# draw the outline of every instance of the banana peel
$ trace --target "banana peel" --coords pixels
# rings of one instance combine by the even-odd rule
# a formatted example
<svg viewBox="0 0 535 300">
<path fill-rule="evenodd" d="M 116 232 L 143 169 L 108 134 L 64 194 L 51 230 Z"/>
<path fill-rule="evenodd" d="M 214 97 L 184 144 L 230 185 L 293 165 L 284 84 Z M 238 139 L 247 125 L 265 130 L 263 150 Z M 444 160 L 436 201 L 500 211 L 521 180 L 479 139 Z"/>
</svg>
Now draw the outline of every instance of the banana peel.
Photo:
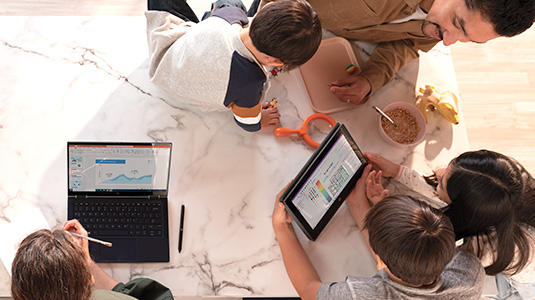
<svg viewBox="0 0 535 300">
<path fill-rule="evenodd" d="M 427 124 L 428 122 L 428 118 L 427 114 L 428 110 L 433 111 L 437 110 L 445 119 L 451 123 L 455 124 L 459 124 L 458 107 L 458 98 L 454 93 L 450 91 L 446 91 L 440 94 L 433 85 L 426 85 L 425 88 L 420 88 L 419 91 L 421 94 L 416 97 L 417 99 L 415 104 L 417 108 L 421 111 L 424 116 Z"/>
</svg>

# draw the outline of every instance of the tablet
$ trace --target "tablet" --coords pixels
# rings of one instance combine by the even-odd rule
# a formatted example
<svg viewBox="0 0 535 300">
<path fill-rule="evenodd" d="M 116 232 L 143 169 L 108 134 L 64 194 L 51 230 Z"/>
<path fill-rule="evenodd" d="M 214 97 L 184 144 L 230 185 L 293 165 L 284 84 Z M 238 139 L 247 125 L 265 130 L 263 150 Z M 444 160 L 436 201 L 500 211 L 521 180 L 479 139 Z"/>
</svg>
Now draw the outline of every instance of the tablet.
<svg viewBox="0 0 535 300">
<path fill-rule="evenodd" d="M 319 235 L 355 186 L 356 182 L 361 175 L 367 162 L 362 153 L 344 125 L 337 123 L 281 196 L 280 200 L 284 203 L 287 210 L 298 225 L 310 240 L 315 241 Z"/>
</svg>

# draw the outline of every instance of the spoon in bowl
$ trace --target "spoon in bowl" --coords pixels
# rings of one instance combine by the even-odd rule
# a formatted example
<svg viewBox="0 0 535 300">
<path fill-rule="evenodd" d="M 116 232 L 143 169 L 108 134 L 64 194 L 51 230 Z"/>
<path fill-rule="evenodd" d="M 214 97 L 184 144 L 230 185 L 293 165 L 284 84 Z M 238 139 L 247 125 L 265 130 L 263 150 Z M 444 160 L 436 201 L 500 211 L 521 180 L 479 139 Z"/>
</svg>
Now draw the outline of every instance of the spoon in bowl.
<svg viewBox="0 0 535 300">
<path fill-rule="evenodd" d="M 375 106 L 372 106 L 372 108 L 373 108 L 380 114 L 384 117 L 395 126 L 397 127 L 397 124 L 387 115 L 382 110 Z"/>
</svg>

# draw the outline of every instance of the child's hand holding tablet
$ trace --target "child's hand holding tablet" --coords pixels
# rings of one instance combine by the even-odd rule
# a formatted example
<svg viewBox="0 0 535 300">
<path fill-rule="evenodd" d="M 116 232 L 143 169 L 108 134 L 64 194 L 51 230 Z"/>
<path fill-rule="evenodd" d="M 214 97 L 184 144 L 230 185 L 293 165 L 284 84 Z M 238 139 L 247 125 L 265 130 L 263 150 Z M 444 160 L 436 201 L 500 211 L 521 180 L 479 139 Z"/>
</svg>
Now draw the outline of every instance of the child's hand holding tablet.
<svg viewBox="0 0 535 300">
<path fill-rule="evenodd" d="M 344 125 L 337 123 L 325 139 L 281 196 L 280 201 L 284 203 L 288 212 L 310 240 L 315 240 L 333 216 L 354 187 L 356 182 L 361 175 L 367 162 L 364 156 L 347 130 Z"/>
</svg>

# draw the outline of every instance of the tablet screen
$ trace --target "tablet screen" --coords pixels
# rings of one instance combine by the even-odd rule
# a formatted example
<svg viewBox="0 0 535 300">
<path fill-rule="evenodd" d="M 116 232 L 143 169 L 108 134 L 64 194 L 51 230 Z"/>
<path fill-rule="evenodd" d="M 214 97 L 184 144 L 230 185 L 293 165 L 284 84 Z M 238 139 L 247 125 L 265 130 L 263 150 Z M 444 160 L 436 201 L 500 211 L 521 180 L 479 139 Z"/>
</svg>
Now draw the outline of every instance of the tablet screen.
<svg viewBox="0 0 535 300">
<path fill-rule="evenodd" d="M 335 142 L 332 147 L 306 180 L 292 201 L 292 202 L 311 227 L 315 228 L 325 214 L 334 202 L 333 200 L 338 198 L 345 187 L 362 165 L 361 159 L 357 155 L 352 147 L 344 135 L 340 135 Z"/>
<path fill-rule="evenodd" d="M 309 159 L 281 196 L 279 200 L 285 204 L 287 212 L 310 240 L 315 240 L 331 220 L 346 198 L 351 193 L 367 162 L 363 154 L 343 124 L 337 123 Z"/>
</svg>

